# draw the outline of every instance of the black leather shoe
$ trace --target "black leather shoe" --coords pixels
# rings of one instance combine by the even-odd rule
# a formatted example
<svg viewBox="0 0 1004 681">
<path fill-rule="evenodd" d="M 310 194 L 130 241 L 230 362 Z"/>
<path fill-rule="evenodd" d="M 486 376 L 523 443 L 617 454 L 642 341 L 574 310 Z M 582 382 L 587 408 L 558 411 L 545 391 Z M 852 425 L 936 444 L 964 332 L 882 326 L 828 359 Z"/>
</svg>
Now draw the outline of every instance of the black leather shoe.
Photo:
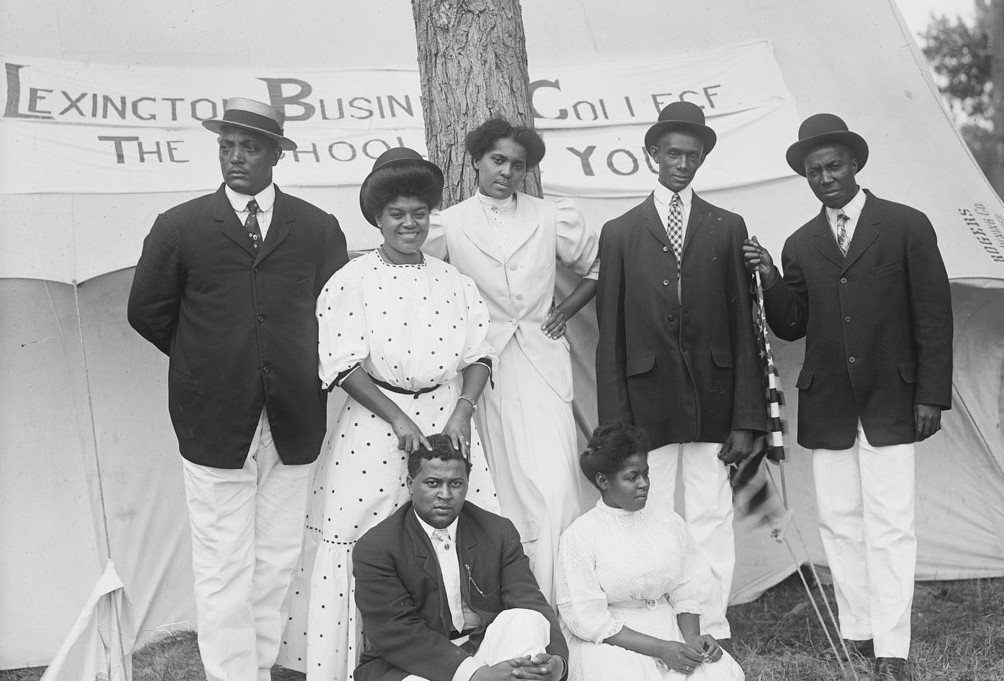
<svg viewBox="0 0 1004 681">
<path fill-rule="evenodd" d="M 856 655 L 871 660 L 875 660 L 875 655 L 873 639 L 861 640 L 845 639 L 844 642 L 846 645 L 848 652 L 852 657 Z"/>
<path fill-rule="evenodd" d="M 878 681 L 912 681 L 912 678 L 908 671 L 907 660 L 900 658 L 895 658 L 881 657 L 876 660 L 875 677 Z"/>
</svg>

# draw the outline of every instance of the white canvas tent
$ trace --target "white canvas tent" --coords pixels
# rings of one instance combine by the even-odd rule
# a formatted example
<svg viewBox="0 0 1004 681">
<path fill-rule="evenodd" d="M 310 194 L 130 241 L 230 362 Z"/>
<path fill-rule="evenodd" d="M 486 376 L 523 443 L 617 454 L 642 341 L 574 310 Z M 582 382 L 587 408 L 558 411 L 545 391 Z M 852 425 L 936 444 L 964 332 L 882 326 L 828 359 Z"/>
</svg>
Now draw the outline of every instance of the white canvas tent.
<svg viewBox="0 0 1004 681">
<path fill-rule="evenodd" d="M 121 579 L 139 644 L 173 630 L 194 628 L 187 523 L 176 444 L 167 415 L 165 359 L 130 330 L 125 320 L 125 300 L 142 240 L 158 212 L 216 186 L 211 136 L 183 169 L 198 186 L 135 192 L 127 179 L 112 191 L 71 190 L 72 183 L 92 179 L 82 172 L 62 180 L 75 149 L 64 144 L 65 156 L 48 153 L 47 129 L 11 117 L 11 66 L 47 59 L 64 64 L 117 66 L 124 80 L 133 69 L 153 68 L 193 77 L 212 68 L 214 93 L 266 97 L 266 90 L 232 92 L 253 67 L 271 75 L 345 69 L 402 69 L 417 85 L 412 17 L 408 3 L 379 0 L 364 3 L 306 0 L 281 6 L 256 0 L 232 7 L 193 0 L 137 3 L 6 0 L 0 7 L 0 44 L 7 67 L 7 107 L 0 133 L 10 132 L 25 163 L 10 167 L 11 148 L 4 148 L 0 180 L 0 669 L 49 663 L 111 560 Z M 918 447 L 919 579 L 1004 575 L 1004 445 L 1000 425 L 1004 399 L 1004 262 L 1004 207 L 991 191 L 947 118 L 920 54 L 891 1 L 849 0 L 839 3 L 737 0 L 608 2 L 604 0 L 551 0 L 523 4 L 532 79 L 550 79 L 554 70 L 604 67 L 689 57 L 767 40 L 795 116 L 786 134 L 793 140 L 798 118 L 820 111 L 837 111 L 871 143 L 872 155 L 859 180 L 877 194 L 927 211 L 936 227 L 952 281 L 956 318 L 954 408 L 944 418 L 944 433 Z M 711 156 L 696 185 L 709 200 L 744 214 L 751 232 L 777 254 L 785 236 L 818 209 L 803 180 L 789 173 L 749 183 L 703 186 L 700 180 L 727 174 L 754 177 L 782 163 L 783 147 L 740 156 Z M 740 527 L 736 599 L 749 599 L 793 570 L 791 557 L 760 529 Z M 340 216 L 353 249 L 372 247 L 378 235 L 359 217 L 352 181 L 296 187 L 294 159 L 286 158 L 276 171 L 279 184 Z M 551 149 L 542 166 L 545 192 L 572 194 L 595 226 L 641 199 L 644 190 L 600 197 L 570 191 L 560 171 L 562 123 L 539 119 Z M 788 485 L 806 558 L 824 563 L 816 534 L 808 460 L 789 432 Z M 595 418 L 592 376 L 593 317 L 585 311 L 575 321 L 577 397 L 588 418 Z M 795 424 L 793 380 L 802 357 L 802 344 L 778 344 L 777 352 L 788 403 L 787 422 Z M 88 87 L 63 95 L 57 87 L 35 91 L 35 109 L 61 108 Z M 627 129 L 624 148 L 640 149 L 644 120 Z M 27 80 L 13 111 L 28 111 Z M 714 174 L 709 164 L 717 157 L 730 160 Z M 599 136 L 612 133 L 599 124 L 587 128 Z M 618 82 L 597 82 L 596 87 L 617 90 Z M 712 125 L 729 125 L 723 114 Z"/>
</svg>

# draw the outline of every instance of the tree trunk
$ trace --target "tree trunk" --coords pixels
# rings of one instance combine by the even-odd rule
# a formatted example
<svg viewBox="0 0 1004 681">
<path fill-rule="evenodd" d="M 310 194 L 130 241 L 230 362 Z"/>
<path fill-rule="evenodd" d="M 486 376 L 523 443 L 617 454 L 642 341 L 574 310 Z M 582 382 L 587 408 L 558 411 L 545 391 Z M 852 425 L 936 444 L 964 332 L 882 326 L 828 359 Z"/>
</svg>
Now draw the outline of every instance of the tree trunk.
<svg viewBox="0 0 1004 681">
<path fill-rule="evenodd" d="M 1004 197 L 1004 0 L 993 0 L 990 6 L 988 21 L 989 25 L 987 33 L 989 37 L 991 57 L 990 73 L 992 85 L 991 101 L 992 103 L 993 141 L 990 158 L 988 178 L 1000 197 Z"/>
<path fill-rule="evenodd" d="M 464 139 L 467 133 L 492 116 L 501 116 L 513 123 L 533 127 L 525 38 L 519 0 L 412 0 L 417 40 L 422 104 L 429 159 L 442 168 L 446 179 L 443 207 L 447 207 L 472 195 L 476 189 L 475 173 L 464 147 Z M 536 169 L 527 175 L 524 191 L 535 196 L 541 196 L 539 173 Z"/>
</svg>

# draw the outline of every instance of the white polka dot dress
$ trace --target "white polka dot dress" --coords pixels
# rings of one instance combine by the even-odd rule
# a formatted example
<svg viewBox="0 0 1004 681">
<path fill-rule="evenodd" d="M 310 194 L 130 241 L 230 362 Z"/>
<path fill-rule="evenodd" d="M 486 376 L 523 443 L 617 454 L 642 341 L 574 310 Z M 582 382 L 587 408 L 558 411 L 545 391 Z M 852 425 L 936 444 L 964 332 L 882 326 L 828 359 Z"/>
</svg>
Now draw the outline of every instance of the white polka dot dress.
<svg viewBox="0 0 1004 681">
<path fill-rule="evenodd" d="M 342 372 L 358 364 L 373 377 L 408 391 L 440 386 L 431 392 L 413 396 L 384 391 L 426 434 L 440 433 L 458 400 L 464 368 L 480 358 L 496 356 L 486 340 L 489 316 L 473 282 L 448 264 L 428 256 L 421 265 L 392 265 L 374 252 L 352 260 L 329 280 L 318 300 L 320 377 L 326 388 Z M 406 486 L 406 460 L 389 425 L 350 397 L 346 402 L 323 447 L 308 504 L 303 552 L 294 580 L 288 619 L 278 663 L 307 673 L 308 681 L 341 681 L 353 678 L 362 632 L 355 605 L 351 563 L 351 550 L 360 536 L 389 515 L 409 498 Z M 498 505 L 479 436 L 472 427 L 472 467 L 469 500 L 497 513 Z"/>
</svg>

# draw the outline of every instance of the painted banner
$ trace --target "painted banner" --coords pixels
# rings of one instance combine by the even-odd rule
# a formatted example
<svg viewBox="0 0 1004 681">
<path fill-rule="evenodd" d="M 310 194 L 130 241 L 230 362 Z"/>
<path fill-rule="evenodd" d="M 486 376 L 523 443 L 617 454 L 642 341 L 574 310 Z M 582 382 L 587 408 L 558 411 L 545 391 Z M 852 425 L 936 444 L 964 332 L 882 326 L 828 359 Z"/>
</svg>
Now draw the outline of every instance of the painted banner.
<svg viewBox="0 0 1004 681">
<path fill-rule="evenodd" d="M 238 95 L 268 101 L 286 113 L 286 134 L 299 145 L 281 161 L 283 186 L 316 187 L 357 186 L 369 171 L 373 160 L 389 147 L 405 145 L 425 151 L 418 71 L 413 69 L 239 71 L 227 69 L 169 69 L 4 57 L 3 84 L 6 100 L 0 124 L 0 143 L 4 159 L 0 173 L 0 193 L 138 193 L 208 190 L 219 185 L 220 170 L 208 159 L 213 141 L 200 122 L 222 115 L 225 96 Z M 643 136 L 664 105 L 680 99 L 701 105 L 721 140 L 694 184 L 700 189 L 723 189 L 793 175 L 776 150 L 785 148 L 798 122 L 793 100 L 785 85 L 769 42 L 762 41 L 691 55 L 654 60 L 547 69 L 532 74 L 533 114 L 549 148 L 541 169 L 549 194 L 588 197 L 631 197 L 649 193 L 656 168 L 643 149 Z"/>
</svg>

